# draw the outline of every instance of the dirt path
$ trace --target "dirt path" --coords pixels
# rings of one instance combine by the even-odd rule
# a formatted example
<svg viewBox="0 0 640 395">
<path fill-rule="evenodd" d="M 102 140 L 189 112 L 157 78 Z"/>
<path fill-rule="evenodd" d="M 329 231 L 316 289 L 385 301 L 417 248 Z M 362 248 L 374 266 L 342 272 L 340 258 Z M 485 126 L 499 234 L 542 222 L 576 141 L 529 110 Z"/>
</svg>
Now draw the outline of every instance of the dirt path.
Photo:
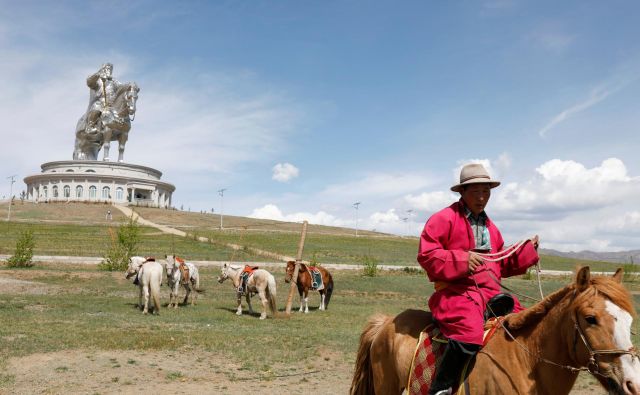
<svg viewBox="0 0 640 395">
<path fill-rule="evenodd" d="M 14 377 L 13 385 L 0 390 L 0 394 L 156 394 L 249 394 L 253 393 L 270 394 L 348 394 L 351 378 L 351 367 L 342 362 L 338 362 L 335 356 L 326 353 L 312 363 L 297 367 L 282 367 L 274 366 L 268 371 L 260 373 L 243 370 L 241 366 L 213 353 L 205 353 L 189 350 L 178 352 L 98 351 L 67 351 L 43 354 L 35 354 L 20 358 L 11 358 L 8 362 L 6 373 Z"/>
</svg>

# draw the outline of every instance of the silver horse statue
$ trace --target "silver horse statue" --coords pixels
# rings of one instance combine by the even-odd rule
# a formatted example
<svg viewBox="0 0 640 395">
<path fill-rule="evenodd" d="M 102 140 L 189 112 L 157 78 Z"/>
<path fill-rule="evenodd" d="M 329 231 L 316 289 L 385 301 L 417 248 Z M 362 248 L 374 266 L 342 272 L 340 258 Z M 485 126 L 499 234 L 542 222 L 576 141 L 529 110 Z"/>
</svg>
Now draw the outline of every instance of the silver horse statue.
<svg viewBox="0 0 640 395">
<path fill-rule="evenodd" d="M 87 111 L 79 120 L 76 127 L 76 136 L 73 160 L 97 160 L 100 149 L 104 147 L 103 161 L 109 161 L 110 141 L 118 141 L 119 145 L 118 162 L 123 162 L 123 154 L 132 122 L 135 116 L 139 88 L 135 82 L 127 83 L 121 83 L 111 77 L 113 67 L 110 63 L 106 63 L 95 73 L 87 78 L 87 84 L 90 89 L 90 101 Z"/>
</svg>

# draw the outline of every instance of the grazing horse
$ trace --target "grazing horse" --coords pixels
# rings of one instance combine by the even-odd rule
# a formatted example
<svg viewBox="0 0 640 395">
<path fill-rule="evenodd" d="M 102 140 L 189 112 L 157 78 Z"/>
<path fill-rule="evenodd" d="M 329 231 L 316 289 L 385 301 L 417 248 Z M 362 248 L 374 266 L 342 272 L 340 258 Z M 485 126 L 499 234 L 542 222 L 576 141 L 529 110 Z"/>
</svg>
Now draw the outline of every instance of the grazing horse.
<svg viewBox="0 0 640 395">
<path fill-rule="evenodd" d="M 587 266 L 579 270 L 573 283 L 553 293 L 528 309 L 507 316 L 503 327 L 499 327 L 493 336 L 477 355 L 467 378 L 471 394 L 569 394 L 581 370 L 589 371 L 610 394 L 640 394 L 640 361 L 631 340 L 632 317 L 635 313 L 631 296 L 621 283 L 623 270 L 619 269 L 613 277 L 592 277 Z M 373 394 L 400 394 L 407 384 L 410 368 L 420 332 L 431 322 L 431 313 L 419 310 L 407 310 L 394 317 L 381 315 L 373 316 L 362 332 L 350 394 L 354 395 Z"/>
<path fill-rule="evenodd" d="M 173 255 L 166 255 L 166 266 L 167 282 L 170 289 L 170 299 L 168 307 L 178 308 L 178 296 L 180 285 L 184 286 L 186 293 L 183 301 L 183 305 L 187 304 L 189 296 L 191 295 L 191 305 L 195 305 L 196 301 L 197 293 L 201 293 L 198 268 L 193 264 Z"/>
<path fill-rule="evenodd" d="M 130 258 L 126 275 L 127 280 L 135 275 L 139 289 L 139 302 L 138 307 L 143 309 L 143 315 L 148 313 L 149 298 L 151 297 L 154 307 L 154 313 L 159 315 L 160 309 L 160 287 L 162 279 L 162 274 L 163 270 L 162 266 L 152 258 L 136 256 Z M 142 301 L 144 295 L 144 305 Z"/>
<path fill-rule="evenodd" d="M 333 290 L 333 280 L 331 274 L 324 268 L 320 266 L 316 267 L 311 267 L 301 263 L 300 266 L 297 279 L 297 286 L 300 297 L 300 312 L 308 313 L 308 296 L 309 290 L 318 290 L 321 296 L 321 300 L 319 310 L 327 310 Z M 292 279 L 295 267 L 295 261 L 288 261 L 287 264 L 285 282 L 289 283 Z M 322 287 L 318 289 L 319 284 L 315 283 L 310 270 L 314 269 L 320 271 L 321 277 Z"/>
<path fill-rule="evenodd" d="M 253 314 L 250 297 L 256 293 L 259 295 L 263 307 L 260 319 L 265 319 L 267 315 L 267 305 L 275 318 L 277 316 L 276 297 L 276 282 L 274 276 L 264 269 L 256 269 L 251 272 L 246 282 L 246 291 L 242 289 L 242 279 L 243 267 L 236 266 L 225 263 L 222 268 L 221 274 L 218 278 L 218 282 L 222 283 L 227 279 L 231 279 L 236 290 L 237 300 L 237 315 L 242 315 L 242 305 L 241 301 L 243 293 L 245 295 L 250 314 Z"/>
</svg>

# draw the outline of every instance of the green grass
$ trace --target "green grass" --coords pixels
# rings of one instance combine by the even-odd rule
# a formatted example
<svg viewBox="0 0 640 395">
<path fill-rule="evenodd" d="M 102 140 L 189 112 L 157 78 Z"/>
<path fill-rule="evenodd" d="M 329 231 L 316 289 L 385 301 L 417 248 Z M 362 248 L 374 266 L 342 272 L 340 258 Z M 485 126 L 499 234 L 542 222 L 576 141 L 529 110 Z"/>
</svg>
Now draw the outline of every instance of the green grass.
<svg viewBox="0 0 640 395">
<path fill-rule="evenodd" d="M 0 254 L 14 254 L 17 239 L 23 230 L 32 230 L 35 244 L 34 255 L 83 256 L 102 256 L 110 245 L 112 236 L 117 234 L 117 227 L 90 225 L 64 224 L 20 223 L 0 223 Z M 172 235 L 164 234 L 153 228 L 141 227 L 141 240 L 138 250 L 138 255 L 153 256 L 163 256 L 168 253 L 187 257 L 191 260 L 229 260 L 231 256 L 237 261 L 251 261 L 260 260 L 257 256 L 246 251 L 234 251 L 227 247 L 215 244 L 198 242 L 192 239 Z"/>
<path fill-rule="evenodd" d="M 163 234 L 154 228 L 142 227 L 142 238 L 139 255 L 161 256 L 171 253 L 194 260 L 273 261 L 272 257 L 261 257 L 252 252 L 251 248 L 289 256 L 296 256 L 302 224 L 229 216 L 225 216 L 225 231 L 218 230 L 219 219 L 216 215 L 147 208 L 134 208 L 146 219 L 187 231 L 191 236 L 186 238 Z M 31 229 L 34 234 L 35 246 L 34 255 L 102 256 L 111 241 L 110 226 L 115 235 L 116 227 L 126 219 L 116 208 L 102 204 L 37 204 L 26 203 L 13 205 L 12 216 L 18 222 L 0 223 L 0 254 L 13 255 L 17 239 L 21 231 Z M 364 231 L 356 238 L 351 229 L 310 225 L 304 248 L 303 259 L 308 260 L 315 258 L 320 263 L 351 264 L 362 264 L 364 257 L 371 257 L 381 265 L 417 267 L 416 258 L 418 247 L 418 237 L 400 237 Z M 541 267 L 545 269 L 573 271 L 578 266 L 588 265 L 595 271 L 612 271 L 621 265 L 612 263 L 580 260 L 545 255 L 541 257 Z M 202 236 L 211 239 L 212 243 L 197 242 L 192 235 Z M 227 242 L 247 247 L 237 251 L 226 247 Z M 112 221 L 106 221 L 103 214 L 110 208 L 114 216 Z M 0 205 L 0 215 L 7 211 L 8 205 Z"/>
<path fill-rule="evenodd" d="M 200 297 L 198 306 L 170 310 L 163 308 L 159 316 L 144 316 L 134 307 L 137 297 L 136 288 L 119 273 L 100 272 L 94 267 L 45 266 L 22 270 L 0 270 L 2 277 L 15 276 L 46 284 L 48 293 L 0 293 L 0 339 L 0 354 L 8 357 L 71 349 L 136 350 L 171 350 L 192 347 L 222 353 L 243 363 L 249 369 L 259 369 L 266 361 L 286 363 L 292 360 L 305 360 L 317 354 L 316 348 L 311 346 L 290 347 L 291 344 L 320 344 L 349 358 L 354 356 L 361 329 L 369 316 L 376 312 L 395 314 L 407 308 L 426 308 L 427 299 L 434 289 L 424 276 L 386 272 L 376 277 L 365 277 L 358 273 L 347 271 L 334 271 L 336 289 L 327 312 L 314 311 L 306 315 L 297 313 L 298 297 L 294 297 L 294 314 L 288 319 L 258 320 L 257 315 L 236 317 L 234 291 L 231 285 L 214 282 L 217 270 L 202 267 L 203 285 L 208 291 Z M 505 280 L 507 285 L 523 293 L 537 297 L 537 282 L 517 279 Z M 278 283 L 278 306 L 283 310 L 290 285 L 283 283 L 284 270 L 274 270 Z M 545 295 L 567 284 L 569 279 L 544 279 Z M 259 328 L 261 340 L 250 349 L 243 346 L 247 338 L 254 337 Z M 318 306 L 319 297 L 315 292 L 309 300 L 313 311 Z M 168 302 L 167 288 L 162 288 L 162 303 Z M 253 307 L 259 312 L 260 306 L 256 299 Z M 256 354 L 264 357 L 259 361 L 251 356 Z M 640 288 L 637 283 L 630 283 L 633 289 Z"/>
</svg>

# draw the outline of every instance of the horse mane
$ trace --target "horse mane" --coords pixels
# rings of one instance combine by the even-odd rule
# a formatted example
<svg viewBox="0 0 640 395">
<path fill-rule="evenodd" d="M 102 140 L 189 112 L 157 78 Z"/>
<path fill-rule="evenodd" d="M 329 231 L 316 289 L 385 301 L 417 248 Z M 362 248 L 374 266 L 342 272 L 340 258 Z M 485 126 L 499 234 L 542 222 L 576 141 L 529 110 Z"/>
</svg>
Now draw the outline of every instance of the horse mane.
<svg viewBox="0 0 640 395">
<path fill-rule="evenodd" d="M 602 294 L 612 302 L 633 316 L 636 316 L 636 312 L 634 308 L 632 298 L 627 289 L 611 277 L 603 276 L 596 277 L 592 277 L 590 283 L 591 287 L 580 294 L 576 296 L 574 303 L 579 303 L 593 295 L 598 293 Z"/>
<path fill-rule="evenodd" d="M 577 289 L 575 284 L 571 284 L 549 295 L 542 300 L 531 307 L 518 313 L 512 314 L 506 317 L 505 324 L 508 329 L 516 331 L 539 323 L 548 313 L 551 309 L 557 305 L 570 293 L 575 296 L 572 300 L 573 305 L 585 303 L 585 299 L 588 299 L 599 293 L 603 295 L 621 308 L 629 312 L 632 316 L 636 315 L 630 294 L 622 285 L 611 277 L 605 276 L 595 276 L 590 278 L 589 283 L 589 287 L 582 292 L 576 293 Z"/>
<path fill-rule="evenodd" d="M 525 328 L 538 323 L 541 319 L 545 317 L 550 310 L 555 306 L 570 292 L 574 290 L 574 285 L 572 284 L 554 292 L 546 297 L 541 301 L 530 307 L 518 313 L 508 315 L 505 320 L 505 324 L 509 330 L 517 330 Z"/>
</svg>

